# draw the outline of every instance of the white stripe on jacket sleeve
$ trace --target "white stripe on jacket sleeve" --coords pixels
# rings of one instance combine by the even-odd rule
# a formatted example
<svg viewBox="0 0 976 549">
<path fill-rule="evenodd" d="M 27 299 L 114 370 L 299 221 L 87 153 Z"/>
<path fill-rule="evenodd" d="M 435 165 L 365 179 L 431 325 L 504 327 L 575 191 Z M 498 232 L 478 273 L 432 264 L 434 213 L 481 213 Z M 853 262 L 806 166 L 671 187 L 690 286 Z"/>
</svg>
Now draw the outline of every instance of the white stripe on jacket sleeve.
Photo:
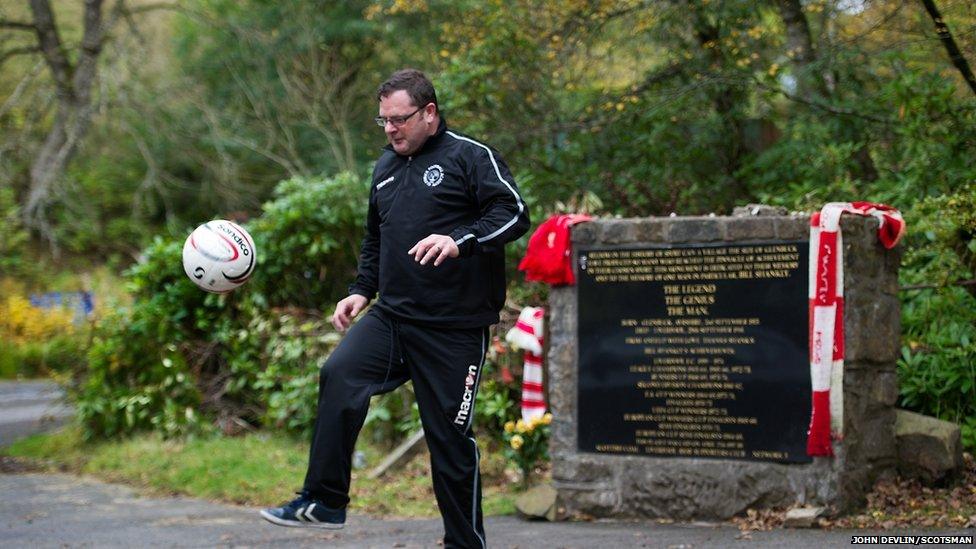
<svg viewBox="0 0 976 549">
<path fill-rule="evenodd" d="M 523 212 L 525 207 L 520 196 L 511 184 L 501 175 L 498 165 L 490 148 L 481 143 L 466 137 L 447 131 L 446 133 L 450 135 L 456 139 L 472 143 L 486 150 L 495 172 L 500 181 L 508 188 L 515 198 L 518 206 L 518 211 L 514 217 L 500 228 L 488 235 L 483 237 L 477 238 L 477 242 L 482 243 L 496 237 L 503 232 L 516 223 Z"/>
</svg>

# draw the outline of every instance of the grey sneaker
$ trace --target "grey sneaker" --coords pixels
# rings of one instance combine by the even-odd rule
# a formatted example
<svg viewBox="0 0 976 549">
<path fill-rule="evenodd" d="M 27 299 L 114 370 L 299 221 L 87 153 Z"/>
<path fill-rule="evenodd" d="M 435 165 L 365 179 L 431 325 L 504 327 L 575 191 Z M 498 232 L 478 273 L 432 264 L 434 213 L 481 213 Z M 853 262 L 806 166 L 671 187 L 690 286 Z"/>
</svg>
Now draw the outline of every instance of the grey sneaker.
<svg viewBox="0 0 976 549">
<path fill-rule="evenodd" d="M 266 509 L 259 512 L 264 519 L 278 525 L 296 527 L 308 527 L 330 529 L 342 529 L 345 522 L 345 509 L 336 509 L 330 508 L 318 501 L 309 497 L 302 492 L 299 497 L 279 507 Z"/>
</svg>

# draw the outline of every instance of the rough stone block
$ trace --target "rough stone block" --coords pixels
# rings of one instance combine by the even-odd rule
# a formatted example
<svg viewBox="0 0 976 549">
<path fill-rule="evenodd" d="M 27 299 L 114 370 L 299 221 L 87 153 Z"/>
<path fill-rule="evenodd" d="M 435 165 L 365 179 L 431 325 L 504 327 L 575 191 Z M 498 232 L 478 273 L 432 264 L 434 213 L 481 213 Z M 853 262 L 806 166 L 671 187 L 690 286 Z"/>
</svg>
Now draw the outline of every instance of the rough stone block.
<svg viewBox="0 0 976 549">
<path fill-rule="evenodd" d="M 564 405 L 558 408 L 553 405 L 553 410 L 554 418 L 557 414 L 561 417 L 567 417 L 567 420 L 558 420 L 554 419 L 551 425 L 551 444 L 563 443 L 567 449 L 575 450 L 577 442 L 577 434 L 575 421 L 568 421 L 568 416 L 575 417 L 575 409 L 570 410 L 568 406 Z"/>
<path fill-rule="evenodd" d="M 554 469 L 555 469 L 555 464 L 561 459 L 568 459 L 566 458 L 557 458 L 558 455 L 565 455 L 572 456 L 576 449 L 575 439 L 565 438 L 561 438 L 554 436 L 549 440 L 549 450 Z"/>
<path fill-rule="evenodd" d="M 825 507 L 801 507 L 788 510 L 784 519 L 783 528 L 811 528 L 818 525 L 818 520 L 824 513 Z"/>
<path fill-rule="evenodd" d="M 897 376 L 895 372 L 882 372 L 877 375 L 873 384 L 871 396 L 873 401 L 885 407 L 892 407 L 896 404 L 899 394 L 899 389 Z"/>
<path fill-rule="evenodd" d="M 575 344 L 564 338 L 551 338 L 549 352 L 547 353 L 549 362 L 563 364 L 569 364 L 575 357 Z"/>
<path fill-rule="evenodd" d="M 599 221 L 595 221 L 574 225 L 571 229 L 571 240 L 574 244 L 587 245 L 593 244 L 597 239 L 599 233 L 598 226 Z"/>
<path fill-rule="evenodd" d="M 863 420 L 860 431 L 863 435 L 860 442 L 861 446 L 861 455 L 864 460 L 873 462 L 878 461 L 885 461 L 894 462 L 897 451 L 895 439 L 895 415 L 892 409 L 886 411 L 876 410 Z"/>
<path fill-rule="evenodd" d="M 884 249 L 876 237 L 877 222 L 872 219 L 864 218 L 844 217 L 841 226 L 843 240 L 845 287 L 849 278 L 854 286 L 859 286 L 871 292 L 880 291 L 875 282 L 879 279 L 885 267 L 885 263 L 881 257 L 884 253 Z"/>
<path fill-rule="evenodd" d="M 845 468 L 837 477 L 837 496 L 832 505 L 840 515 L 846 514 L 863 507 L 866 502 L 866 494 L 872 489 L 874 481 L 869 478 L 867 467 Z"/>
<path fill-rule="evenodd" d="M 574 287 L 563 286 L 551 288 L 549 294 L 549 301 L 550 313 L 561 312 L 566 308 L 575 307 L 576 299 L 576 292 Z M 550 322 L 550 326 L 554 322 L 561 319 L 553 318 Z"/>
<path fill-rule="evenodd" d="M 621 471 L 622 508 L 632 510 L 632 516 L 656 516 L 683 519 L 723 520 L 741 513 L 752 506 L 779 506 L 790 503 L 796 496 L 784 475 L 784 468 L 774 464 L 735 462 L 731 460 L 656 460 L 654 468 L 642 467 L 637 463 Z"/>
<path fill-rule="evenodd" d="M 881 278 L 881 262 L 877 256 L 874 257 L 875 261 L 868 261 L 863 258 L 847 260 L 852 253 L 845 250 L 844 273 L 844 292 L 846 296 L 857 294 L 868 296 L 882 296 L 879 286 Z"/>
<path fill-rule="evenodd" d="M 615 476 L 613 466 L 605 461 L 583 454 L 577 454 L 563 461 L 559 466 L 553 465 L 553 478 L 562 481 L 574 483 L 585 483 L 598 484 L 602 486 L 609 486 Z"/>
<path fill-rule="evenodd" d="M 894 363 L 898 359 L 900 351 L 900 305 L 896 298 L 880 294 L 866 295 L 862 293 L 854 293 L 845 303 L 844 313 L 845 331 L 845 361 L 868 361 L 876 363 Z"/>
<path fill-rule="evenodd" d="M 894 248 L 884 251 L 884 264 L 882 270 L 882 276 L 880 290 L 886 294 L 897 297 L 899 289 L 898 282 L 898 273 L 904 251 L 904 245 L 899 245 Z"/>
<path fill-rule="evenodd" d="M 795 487 L 797 497 L 795 503 L 806 505 L 812 505 L 831 504 L 837 500 L 837 480 L 840 472 L 846 465 L 846 450 L 842 444 L 835 447 L 835 457 L 814 457 L 812 463 L 802 467 L 788 466 L 785 474 L 791 486 Z"/>
<path fill-rule="evenodd" d="M 599 237 L 602 244 L 612 245 L 615 244 L 629 244 L 634 243 L 637 239 L 637 224 L 633 220 L 625 219 L 611 219 L 598 222 L 600 229 Z"/>
<path fill-rule="evenodd" d="M 664 240 L 665 230 L 665 221 L 660 219 L 641 219 L 636 222 L 636 238 L 638 242 L 651 243 L 649 244 L 659 243 Z"/>
<path fill-rule="evenodd" d="M 877 400 L 878 389 L 876 385 L 878 379 L 885 371 L 870 363 L 845 362 L 843 403 L 844 407 L 844 426 L 845 446 L 851 447 L 860 442 L 856 437 L 858 432 L 876 428 L 874 421 L 882 420 L 892 423 L 894 418 L 889 414 L 894 407 L 885 405 Z M 887 417 L 882 413 L 886 410 L 890 412 Z"/>
<path fill-rule="evenodd" d="M 897 410 L 896 414 L 895 431 L 897 439 L 898 457 L 898 470 L 904 477 L 917 478 L 926 483 L 933 484 L 945 480 L 957 472 L 962 465 L 962 449 L 960 428 L 956 424 L 904 410 Z"/>
<path fill-rule="evenodd" d="M 776 239 L 776 232 L 773 218 L 761 218 L 736 218 L 724 220 L 726 227 L 726 240 L 733 241 L 768 240 Z"/>
<path fill-rule="evenodd" d="M 665 236 L 672 243 L 679 244 L 693 242 L 711 242 L 724 240 L 724 224 L 715 218 L 690 217 L 688 218 L 673 218 L 668 220 Z"/>
<path fill-rule="evenodd" d="M 559 493 L 559 505 L 565 508 L 565 513 L 571 516 L 596 517 L 602 518 L 615 516 L 614 511 L 618 508 L 619 494 L 615 489 L 586 489 L 561 485 L 554 482 L 554 485 Z"/>
<path fill-rule="evenodd" d="M 777 239 L 786 240 L 809 240 L 810 229 L 809 222 L 809 216 L 803 215 L 799 216 L 781 217 L 774 218 L 775 235 Z"/>
<path fill-rule="evenodd" d="M 557 492 L 550 484 L 541 484 L 530 489 L 516 498 L 515 506 L 520 515 L 527 518 L 534 519 L 543 519 L 552 521 L 556 519 L 556 508 Z"/>
<path fill-rule="evenodd" d="M 840 226 L 845 246 L 850 246 L 854 249 L 865 250 L 874 250 L 881 246 L 877 238 L 878 221 L 872 217 L 849 215 L 846 214 L 841 217 Z"/>
<path fill-rule="evenodd" d="M 786 208 L 781 206 L 773 206 L 761 204 L 748 204 L 744 206 L 735 207 L 732 213 L 732 217 L 746 217 L 769 216 L 782 216 L 788 213 Z"/>
<path fill-rule="evenodd" d="M 847 459 L 841 464 L 843 473 L 851 478 L 863 479 L 863 484 L 869 489 L 883 472 L 895 469 L 897 449 L 894 440 L 893 420 L 874 419 L 864 423 L 856 423 L 844 433 L 843 443 Z M 893 418 L 894 414 L 886 414 Z"/>
<path fill-rule="evenodd" d="M 575 392 L 576 382 L 575 378 L 567 379 L 567 376 L 557 376 L 550 374 L 549 378 L 550 380 L 549 399 L 554 415 L 558 411 L 562 416 L 571 411 L 575 414 L 576 402 Z"/>
</svg>

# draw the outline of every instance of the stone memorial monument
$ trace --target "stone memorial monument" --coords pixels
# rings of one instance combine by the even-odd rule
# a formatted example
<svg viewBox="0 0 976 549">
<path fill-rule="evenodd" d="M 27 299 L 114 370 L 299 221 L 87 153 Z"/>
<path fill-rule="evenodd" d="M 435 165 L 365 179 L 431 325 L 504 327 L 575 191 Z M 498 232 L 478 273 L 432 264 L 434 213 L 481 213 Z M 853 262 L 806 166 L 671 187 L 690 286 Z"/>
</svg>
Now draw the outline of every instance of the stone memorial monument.
<svg viewBox="0 0 976 549">
<path fill-rule="evenodd" d="M 550 294 L 550 402 L 554 417 L 551 445 L 554 483 L 560 517 L 662 517 L 678 519 L 725 519 L 751 508 L 814 505 L 840 513 L 856 508 L 879 476 L 894 474 L 896 462 L 895 434 L 896 372 L 900 327 L 896 281 L 901 249 L 886 250 L 876 239 L 877 220 L 849 215 L 841 221 L 844 249 L 846 354 L 843 370 L 834 374 L 831 387 L 834 457 L 809 457 L 805 448 L 811 410 L 811 380 L 808 354 L 809 215 L 773 214 L 748 209 L 739 216 L 598 220 L 574 227 L 572 236 L 577 285 L 554 288 Z"/>
</svg>

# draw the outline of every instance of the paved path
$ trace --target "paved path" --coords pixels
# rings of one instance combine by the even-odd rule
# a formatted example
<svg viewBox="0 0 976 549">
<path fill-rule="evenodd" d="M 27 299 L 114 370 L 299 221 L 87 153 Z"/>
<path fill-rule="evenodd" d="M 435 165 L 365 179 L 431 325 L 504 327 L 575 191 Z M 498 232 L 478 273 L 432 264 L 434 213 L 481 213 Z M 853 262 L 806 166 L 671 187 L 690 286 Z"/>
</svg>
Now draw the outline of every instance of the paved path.
<svg viewBox="0 0 976 549">
<path fill-rule="evenodd" d="M 384 548 L 437 547 L 443 531 L 440 520 L 383 520 L 353 515 L 342 531 L 309 530 L 274 526 L 259 518 L 257 510 L 187 498 L 151 498 L 139 496 L 133 489 L 80 477 L 58 474 L 0 474 L 0 548 L 41 547 L 327 547 Z M 527 522 L 514 517 L 491 517 L 486 520 L 487 539 L 494 548 L 586 548 L 651 547 L 674 548 L 723 547 L 779 547 L 819 549 L 850 546 L 852 535 L 871 535 L 864 531 L 779 530 L 768 532 L 754 532 L 745 537 L 728 524 L 665 525 L 648 522 L 614 522 L 568 523 Z M 27 434 L 43 431 L 64 423 L 72 412 L 60 402 L 60 392 L 52 382 L 34 382 L 0 382 L 0 448 Z M 973 530 L 949 532 L 887 532 L 883 534 L 936 534 L 973 535 Z"/>
<path fill-rule="evenodd" d="M 353 515 L 341 532 L 277 527 L 259 518 L 257 510 L 187 498 L 142 498 L 129 488 L 71 475 L 0 474 L 0 547 L 326 547 L 386 548 L 437 547 L 442 533 L 440 520 L 381 520 Z M 485 524 L 491 547 L 510 548 L 668 547 L 672 548 L 739 547 L 778 547 L 801 548 L 849 547 L 852 532 L 812 530 L 783 530 L 751 533 L 751 539 L 742 539 L 737 529 L 726 525 L 665 525 L 643 522 L 548 523 L 524 521 L 514 517 L 490 517 Z M 973 535 L 973 530 L 953 533 Z"/>
<path fill-rule="evenodd" d="M 39 380 L 37 381 L 0 381 L 0 448 L 8 445 L 18 438 L 31 434 L 52 429 L 65 423 L 72 414 L 71 409 L 61 401 L 63 392 L 54 382 Z"/>
</svg>

